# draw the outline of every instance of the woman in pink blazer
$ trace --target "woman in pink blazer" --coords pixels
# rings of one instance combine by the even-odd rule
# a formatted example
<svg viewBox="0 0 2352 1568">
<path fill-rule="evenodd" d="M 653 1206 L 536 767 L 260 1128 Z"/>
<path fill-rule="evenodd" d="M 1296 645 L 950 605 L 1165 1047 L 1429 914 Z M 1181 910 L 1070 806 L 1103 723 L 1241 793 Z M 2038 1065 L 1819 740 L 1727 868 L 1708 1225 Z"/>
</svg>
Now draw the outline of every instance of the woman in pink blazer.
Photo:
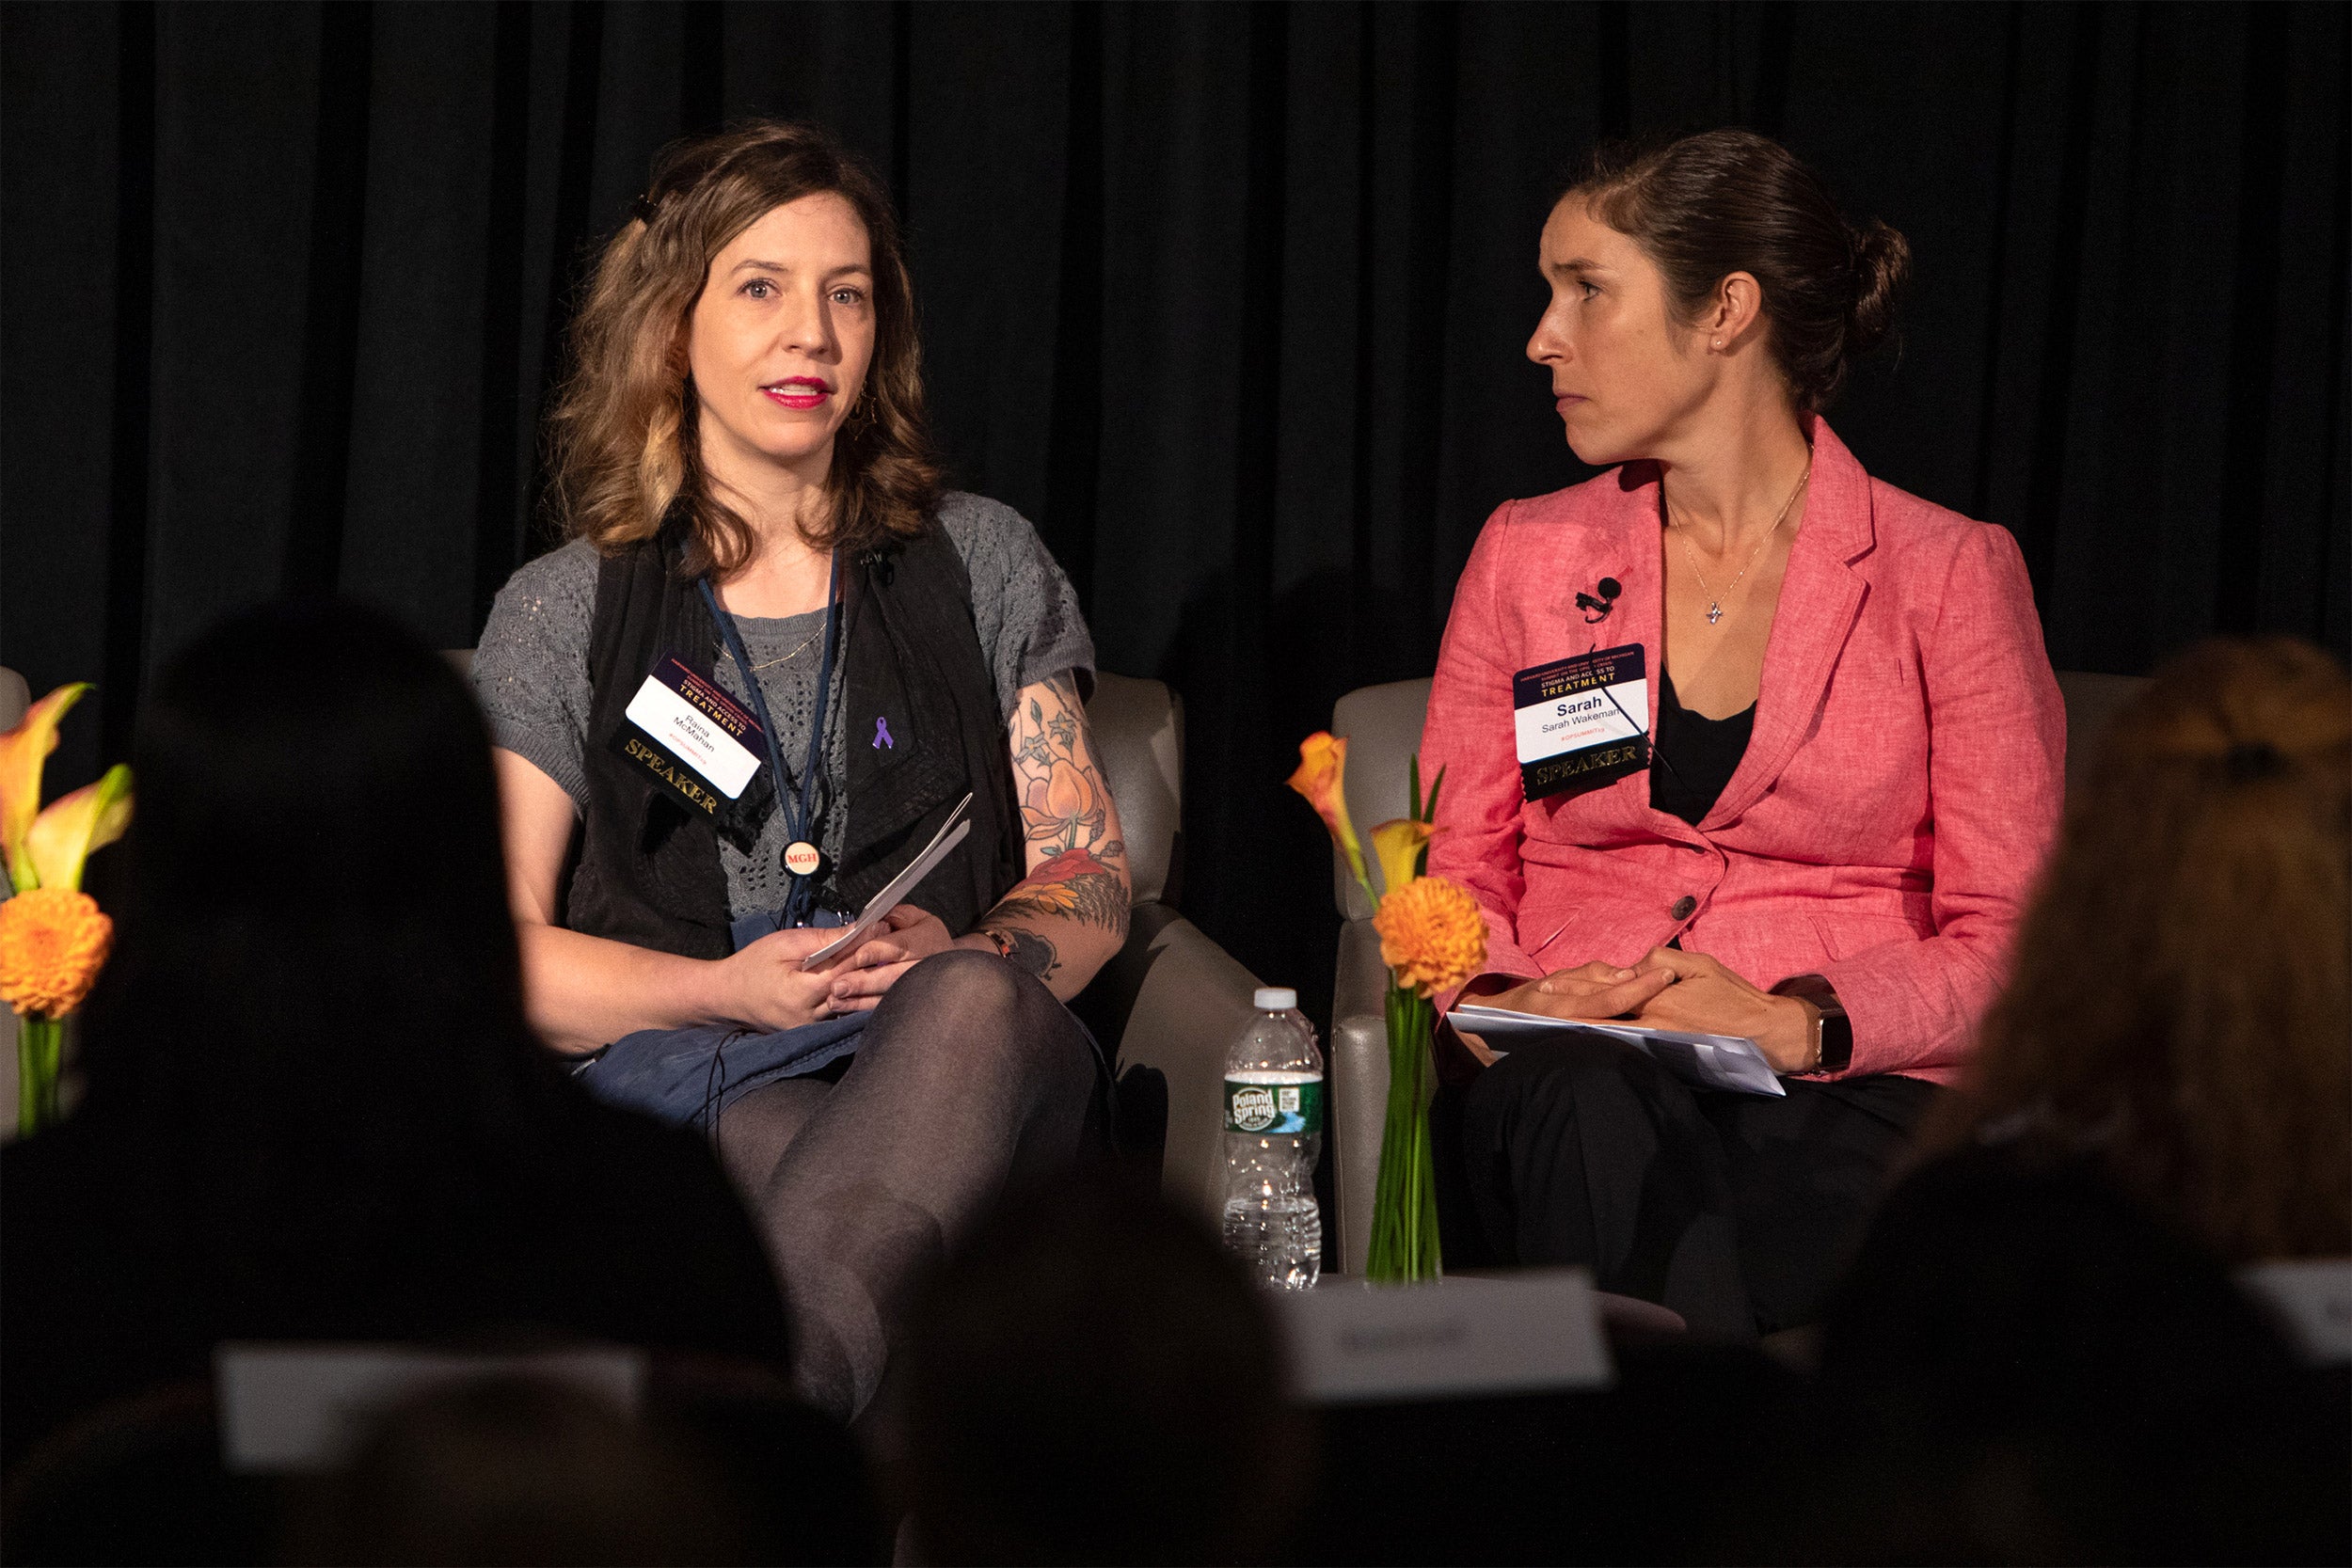
<svg viewBox="0 0 2352 1568">
<path fill-rule="evenodd" d="M 1546 367 L 1573 451 L 1612 471 L 1563 492 L 1502 506 L 1485 528 L 1457 588 L 1431 697 L 1421 766 L 1446 768 L 1443 822 L 1428 867 L 1472 889 L 1489 922 L 1489 968 L 1463 994 L 1520 1010 L 1754 1037 L 1779 1076 L 1785 1099 L 1689 1089 L 1635 1048 L 1591 1035 L 1495 1053 L 1461 1036 L 1486 1069 L 1449 1097 L 1460 1158 L 1442 1168 L 1450 1258 L 1592 1267 L 1602 1288 L 1665 1303 L 1705 1333 L 1743 1336 L 1807 1321 L 1919 1115 L 1963 1061 L 1976 1021 L 2001 984 L 2019 911 L 2054 833 L 2062 793 L 2063 718 L 2020 553 L 2010 536 L 1874 481 L 1820 417 L 1853 358 L 1885 331 L 1908 248 L 1885 225 L 1849 230 L 1811 172 L 1766 137 L 1717 131 L 1641 156 L 1608 155 L 1552 211 L 1539 255 L 1553 297 L 1527 350 Z"/>
</svg>

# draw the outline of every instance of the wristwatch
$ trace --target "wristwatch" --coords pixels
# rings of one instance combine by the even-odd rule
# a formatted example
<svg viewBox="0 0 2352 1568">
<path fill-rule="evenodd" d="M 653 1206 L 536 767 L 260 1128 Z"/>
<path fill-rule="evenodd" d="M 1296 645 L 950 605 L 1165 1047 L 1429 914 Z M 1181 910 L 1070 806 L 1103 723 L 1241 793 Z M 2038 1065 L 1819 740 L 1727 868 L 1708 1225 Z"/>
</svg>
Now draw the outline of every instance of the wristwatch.
<svg viewBox="0 0 2352 1568">
<path fill-rule="evenodd" d="M 1808 1076 L 1844 1071 L 1851 1065 L 1852 1031 L 1851 1022 L 1831 983 L 1820 974 L 1793 975 L 1772 988 L 1772 994 L 1795 998 L 1810 1004 L 1819 1013 L 1817 1059 L 1812 1067 L 1793 1076 Z"/>
</svg>

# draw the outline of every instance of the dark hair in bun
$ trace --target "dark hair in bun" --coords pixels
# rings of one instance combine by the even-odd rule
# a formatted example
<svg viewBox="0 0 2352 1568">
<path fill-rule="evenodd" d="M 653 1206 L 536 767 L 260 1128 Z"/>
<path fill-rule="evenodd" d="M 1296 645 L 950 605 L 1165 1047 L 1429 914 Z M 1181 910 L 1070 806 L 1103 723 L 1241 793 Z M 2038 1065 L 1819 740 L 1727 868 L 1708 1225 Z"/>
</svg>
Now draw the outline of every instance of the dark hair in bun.
<svg viewBox="0 0 2352 1568">
<path fill-rule="evenodd" d="M 1589 173 L 1563 197 L 1581 199 L 1600 221 L 1634 239 L 1663 273 L 1674 309 L 1685 321 L 1696 315 L 1725 275 L 1746 271 L 1760 283 L 1771 347 L 1800 406 L 1818 412 L 1833 402 L 1853 361 L 1885 337 L 1893 324 L 1895 300 L 1909 273 L 1910 246 L 1899 232 L 1875 218 L 1858 229 L 1848 226 L 1816 173 L 1777 142 L 1753 132 L 1719 129 L 1645 150 L 1618 144 L 1597 150 Z"/>
</svg>

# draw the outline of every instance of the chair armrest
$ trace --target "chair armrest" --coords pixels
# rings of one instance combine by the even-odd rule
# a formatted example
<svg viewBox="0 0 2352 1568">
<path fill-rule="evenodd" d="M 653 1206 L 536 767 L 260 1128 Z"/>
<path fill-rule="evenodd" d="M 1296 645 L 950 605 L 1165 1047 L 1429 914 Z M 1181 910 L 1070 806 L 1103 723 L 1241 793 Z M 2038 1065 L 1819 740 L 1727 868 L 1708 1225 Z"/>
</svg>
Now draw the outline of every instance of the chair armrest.
<svg viewBox="0 0 2352 1568">
<path fill-rule="evenodd" d="M 1364 1269 L 1390 1077 L 1385 1018 L 1385 994 L 1390 976 L 1379 957 L 1377 935 L 1368 918 L 1344 923 L 1339 942 L 1329 1061 L 1337 1258 L 1342 1273 L 1359 1276 Z"/>
<path fill-rule="evenodd" d="M 1128 943 L 1103 976 L 1130 999 L 1116 1036 L 1118 1070 L 1142 1065 L 1163 1073 L 1168 1088 L 1168 1123 L 1160 1190 L 1175 1207 L 1200 1215 L 1213 1227 L 1221 1225 L 1223 1083 L 1226 1053 L 1253 1012 L 1252 1000 L 1260 980 L 1191 923 L 1162 906 L 1138 906 Z M 1113 1037 L 1098 1028 L 1098 1037 L 1108 1047 Z"/>
</svg>

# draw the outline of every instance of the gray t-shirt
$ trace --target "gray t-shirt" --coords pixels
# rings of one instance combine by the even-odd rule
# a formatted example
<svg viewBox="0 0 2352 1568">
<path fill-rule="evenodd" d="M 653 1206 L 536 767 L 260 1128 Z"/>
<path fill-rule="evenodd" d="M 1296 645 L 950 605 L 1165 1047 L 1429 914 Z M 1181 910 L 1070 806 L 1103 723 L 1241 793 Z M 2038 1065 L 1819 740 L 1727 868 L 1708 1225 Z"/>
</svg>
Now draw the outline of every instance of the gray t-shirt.
<svg viewBox="0 0 2352 1568">
<path fill-rule="evenodd" d="M 592 693 L 588 659 L 599 562 L 594 546 L 576 540 L 520 567 L 498 594 L 473 661 L 473 679 L 497 745 L 524 756 L 566 790 L 580 812 L 587 809 L 583 754 Z M 1073 669 L 1090 686 L 1094 650 L 1070 583 L 1027 520 L 1008 506 L 981 497 L 951 491 L 943 496 L 936 515 L 970 575 L 976 629 L 1008 721 L 1021 689 Z M 825 616 L 820 610 L 787 618 L 735 618 L 776 726 L 780 748 L 796 782 L 806 761 Z M 780 861 L 790 837 L 784 810 L 771 815 L 751 852 L 720 843 L 733 915 L 779 908 L 788 884 Z M 818 786 L 821 847 L 837 857 L 845 813 L 830 808 L 845 777 L 848 738 L 837 656 Z M 749 701 L 741 673 L 721 645 L 712 649 L 716 677 L 739 700 Z"/>
</svg>

